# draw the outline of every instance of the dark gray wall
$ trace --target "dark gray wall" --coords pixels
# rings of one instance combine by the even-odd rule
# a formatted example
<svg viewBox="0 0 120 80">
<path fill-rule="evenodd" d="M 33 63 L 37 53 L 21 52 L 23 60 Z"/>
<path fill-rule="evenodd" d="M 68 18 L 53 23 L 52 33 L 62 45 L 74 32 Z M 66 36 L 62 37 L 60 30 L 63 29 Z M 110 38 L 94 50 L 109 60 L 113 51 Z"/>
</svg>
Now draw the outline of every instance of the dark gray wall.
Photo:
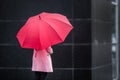
<svg viewBox="0 0 120 80">
<path fill-rule="evenodd" d="M 20 47 L 16 38 L 17 37 L 15 37 L 18 31 L 28 18 L 29 17 L 40 13 L 41 12 L 46 11 L 51 12 L 55 12 L 63 14 L 67 16 L 71 22 L 73 24 L 74 28 L 67 38 L 63 44 L 57 45 L 53 47 L 54 51 L 54 53 L 52 56 L 54 71 L 54 72 L 49 74 L 47 78 L 47 80 L 91 80 L 91 1 L 89 0 L 51 0 L 9 0 L 1 0 L 0 3 L 0 38 L 0 72 L 1 80 L 34 80 L 34 74 L 31 70 L 32 54 L 32 50 L 24 49 L 20 48 Z"/>
<path fill-rule="evenodd" d="M 91 0 L 74 0 L 74 26 L 75 27 L 73 31 L 74 39 L 73 37 L 74 41 L 74 46 L 73 51 L 74 49 L 73 53 L 74 51 L 74 74 L 75 80 L 91 80 L 91 9 L 92 11 L 91 6 Z"/>
<path fill-rule="evenodd" d="M 119 48 L 119 54 L 120 52 L 120 36 L 119 39 L 119 44 L 118 42 Z M 120 64 L 119 66 L 119 80 L 120 80 Z M 119 16 L 118 20 L 119 18 L 118 22 L 119 20 L 119 23 L 118 25 L 120 26 L 120 15 Z M 119 15 L 120 13 L 120 5 L 119 6 Z M 120 54 L 119 56 L 119 63 L 120 61 Z M 119 36 L 120 34 L 120 28 L 119 29 Z M 120 4 L 120 0 L 119 3 Z"/>
<path fill-rule="evenodd" d="M 92 0 L 92 80 L 112 80 L 112 63 L 111 58 L 112 60 L 111 54 L 112 56 L 111 43 L 112 41 L 111 40 L 113 28 L 113 17 L 112 19 L 113 15 L 113 5 L 111 4 L 111 0 Z"/>
<path fill-rule="evenodd" d="M 0 70 L 1 80 L 34 80 L 35 76 L 33 72 L 31 71 L 32 59 L 32 50 L 27 49 L 23 49 L 20 47 L 18 42 L 15 36 L 16 36 L 17 32 L 30 16 L 32 16 L 44 11 L 60 13 L 65 15 L 67 16 L 74 27 L 74 28 L 67 38 L 63 44 L 58 44 L 60 45 L 53 46 L 54 52 L 52 56 L 54 71 L 54 72 L 49 74 L 47 78 L 47 80 L 112 80 L 112 74 L 111 53 L 111 44 L 112 24 L 113 24 L 112 19 L 112 9 L 111 0 L 56 0 L 52 1 L 48 0 L 10 0 L 12 1 L 6 0 L 1 0 L 0 3 L 0 38 L 1 36 L 0 43 Z"/>
</svg>

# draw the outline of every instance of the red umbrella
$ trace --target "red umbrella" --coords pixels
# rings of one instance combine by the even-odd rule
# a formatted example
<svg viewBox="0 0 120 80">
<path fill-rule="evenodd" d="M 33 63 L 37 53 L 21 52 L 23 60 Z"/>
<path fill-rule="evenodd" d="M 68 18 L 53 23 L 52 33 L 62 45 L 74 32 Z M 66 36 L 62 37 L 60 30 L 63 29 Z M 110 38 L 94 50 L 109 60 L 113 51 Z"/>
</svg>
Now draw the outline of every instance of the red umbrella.
<svg viewBox="0 0 120 80">
<path fill-rule="evenodd" d="M 69 21 L 68 20 L 66 16 L 56 13 L 49 13 L 43 12 L 40 14 L 36 15 L 29 18 L 25 24 L 19 31 L 17 34 L 17 38 L 22 48 L 29 48 L 36 49 L 40 49 L 40 50 L 48 47 L 49 46 L 50 46 L 60 43 L 64 41 L 66 37 L 72 29 L 73 28 Z"/>
</svg>

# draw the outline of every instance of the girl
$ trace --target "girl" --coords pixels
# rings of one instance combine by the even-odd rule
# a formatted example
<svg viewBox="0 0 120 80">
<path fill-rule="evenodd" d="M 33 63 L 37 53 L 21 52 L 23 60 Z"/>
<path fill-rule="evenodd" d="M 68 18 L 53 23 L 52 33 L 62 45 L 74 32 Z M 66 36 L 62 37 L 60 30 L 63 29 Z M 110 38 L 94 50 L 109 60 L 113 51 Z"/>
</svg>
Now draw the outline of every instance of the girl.
<svg viewBox="0 0 120 80">
<path fill-rule="evenodd" d="M 51 46 L 45 49 L 41 50 L 34 49 L 33 56 L 32 70 L 33 71 L 34 71 L 36 76 L 36 80 L 45 80 L 46 76 L 47 76 L 48 72 L 53 72 L 53 70 L 51 58 L 50 54 L 54 53 L 53 52 L 53 49 L 51 47 Z"/>
</svg>

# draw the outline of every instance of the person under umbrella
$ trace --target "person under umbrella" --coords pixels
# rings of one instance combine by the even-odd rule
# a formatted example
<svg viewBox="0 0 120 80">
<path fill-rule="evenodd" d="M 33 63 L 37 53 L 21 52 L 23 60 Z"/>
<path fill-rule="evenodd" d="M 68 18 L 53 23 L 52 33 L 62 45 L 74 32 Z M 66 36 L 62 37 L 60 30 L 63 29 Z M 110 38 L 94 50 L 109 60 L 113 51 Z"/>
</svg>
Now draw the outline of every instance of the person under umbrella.
<svg viewBox="0 0 120 80">
<path fill-rule="evenodd" d="M 51 54 L 53 54 L 53 49 L 51 47 L 51 46 L 47 48 L 42 50 L 36 49 L 34 49 L 33 56 L 32 69 L 33 72 L 35 72 L 36 80 L 45 80 L 47 76 L 47 75 L 49 72 L 53 72 L 52 62 L 51 58 Z"/>
<path fill-rule="evenodd" d="M 37 77 L 37 80 L 45 80 L 46 77 L 48 72 L 53 72 L 52 63 L 50 54 L 54 53 L 53 52 L 53 50 L 51 46 L 64 42 L 65 39 L 69 33 L 73 28 L 73 27 L 70 23 L 66 16 L 62 15 L 63 14 L 53 13 L 43 12 L 39 14 L 34 16 L 31 16 L 19 31 L 16 36 L 19 42 L 21 47 L 23 48 L 34 49 L 33 56 L 32 71 L 34 71 Z"/>
</svg>

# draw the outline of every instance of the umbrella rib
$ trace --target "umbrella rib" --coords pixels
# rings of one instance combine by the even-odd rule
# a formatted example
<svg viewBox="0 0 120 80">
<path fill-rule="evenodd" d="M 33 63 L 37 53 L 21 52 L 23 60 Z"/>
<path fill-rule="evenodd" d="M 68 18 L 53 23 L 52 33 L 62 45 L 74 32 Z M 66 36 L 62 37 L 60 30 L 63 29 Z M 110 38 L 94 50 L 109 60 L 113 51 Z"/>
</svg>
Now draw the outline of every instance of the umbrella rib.
<svg viewBox="0 0 120 80">
<path fill-rule="evenodd" d="M 65 23 L 65 22 L 55 18 L 49 18 L 51 19 L 62 22 L 63 23 L 67 25 L 68 25 L 72 26 L 69 21 L 68 19 L 69 24 L 67 23 Z"/>
<path fill-rule="evenodd" d="M 59 35 L 54 28 L 52 28 L 50 24 L 47 22 L 43 20 L 43 21 L 49 25 L 56 33 L 57 34 Z M 63 41 L 63 39 L 59 36 L 57 37 L 61 38 L 59 39 Z"/>
<path fill-rule="evenodd" d="M 68 23 L 66 23 L 61 20 L 60 20 L 60 18 L 56 18 L 56 17 L 49 17 L 49 16 L 46 16 L 51 19 L 55 19 L 56 20 L 72 26 L 66 16 L 63 15 L 59 15 L 63 17 L 66 19 L 66 21 L 68 21 Z M 57 13 L 54 13 L 54 14 L 57 14 Z M 68 24 L 69 23 L 69 24 Z"/>
<path fill-rule="evenodd" d="M 40 45 L 39 46 L 41 46 L 42 44 L 40 42 L 41 42 L 40 37 L 38 38 L 39 40 Z M 38 31 L 39 33 L 38 34 L 40 36 L 40 31 Z M 40 29 L 37 29 L 40 30 Z M 40 27 L 39 27 L 40 28 Z"/>
<path fill-rule="evenodd" d="M 27 33 L 27 34 L 26 34 L 22 44 L 22 47 L 25 43 L 26 37 L 28 35 L 28 32 Z M 29 31 L 30 28 L 28 28 L 28 30 Z"/>
</svg>

